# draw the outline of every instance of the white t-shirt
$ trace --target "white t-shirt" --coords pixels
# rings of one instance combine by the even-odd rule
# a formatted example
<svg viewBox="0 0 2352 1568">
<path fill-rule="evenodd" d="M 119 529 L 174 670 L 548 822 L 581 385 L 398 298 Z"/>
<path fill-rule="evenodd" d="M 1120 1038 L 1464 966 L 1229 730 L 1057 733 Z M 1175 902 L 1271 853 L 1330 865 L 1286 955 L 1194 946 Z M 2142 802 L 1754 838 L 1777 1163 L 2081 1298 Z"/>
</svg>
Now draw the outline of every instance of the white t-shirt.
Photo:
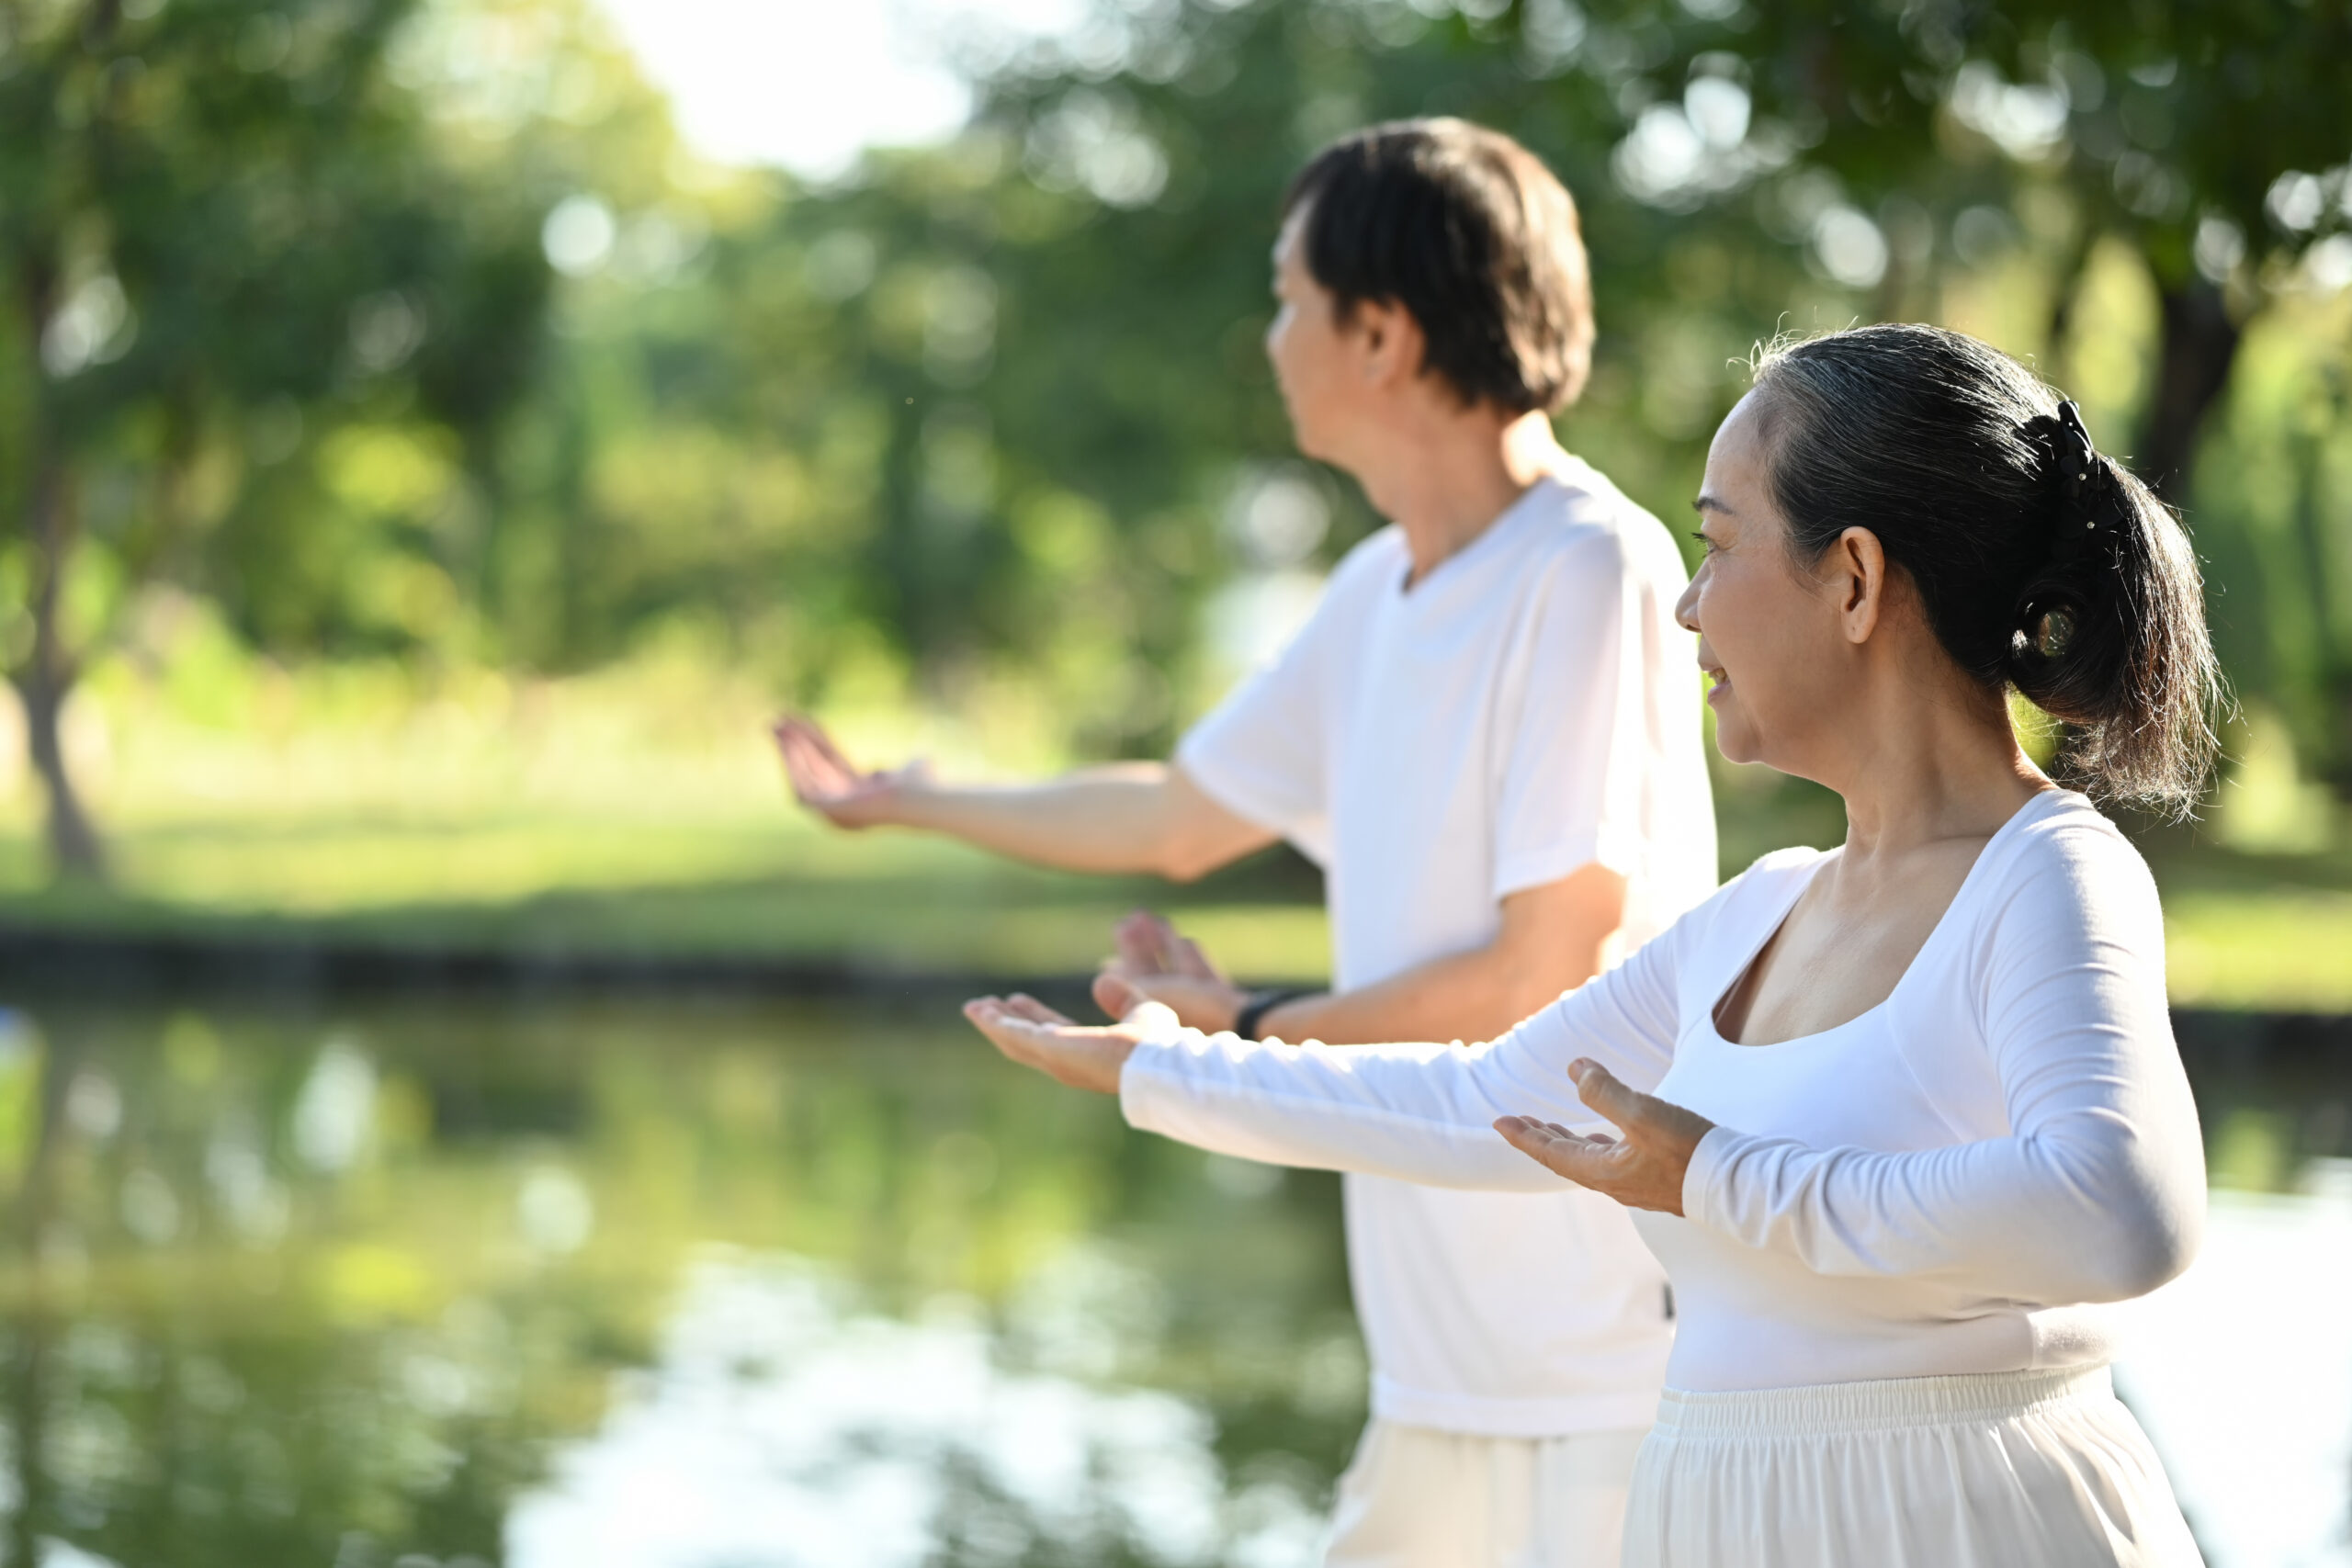
<svg viewBox="0 0 2352 1568">
<path fill-rule="evenodd" d="M 1291 645 L 1184 738 L 1177 761 L 1206 793 L 1242 817 L 1284 835 L 1326 869 L 1337 986 L 1351 990 L 1494 939 L 1506 895 L 1553 882 L 1596 860 L 1629 877 L 1626 948 L 1647 939 L 1714 886 L 1714 840 L 1692 640 L 1671 618 L 1687 576 L 1663 525 L 1578 462 L 1535 486 L 1483 534 L 1408 592 L 1410 558 L 1399 530 L 1377 533 L 1339 565 L 1314 617 Z M 1576 1190 L 1521 1196 L 1440 1191 L 1375 1176 L 1355 1176 L 1345 1190 L 1351 1281 L 1374 1371 L 1373 1412 L 1389 1421 L 1490 1436 L 1535 1437 L 1648 1424 L 1672 1336 L 1662 1271 L 1615 1204 Z"/>
<path fill-rule="evenodd" d="M 1134 1125 L 1249 1157 L 1500 1190 L 1546 1191 L 1562 1179 L 1506 1145 L 1490 1124 L 1504 1113 L 1600 1128 L 1566 1074 L 1579 1055 L 1719 1123 L 1701 1141 L 1683 1184 L 1684 1217 L 1641 1212 L 1636 1224 L 1672 1277 L 1681 1320 L 1668 1382 L 1702 1393 L 2096 1364 L 2110 1359 L 2114 1324 L 2105 1304 L 2147 1292 L 2186 1267 L 2202 1232 L 2204 1176 L 2199 1124 L 2166 1012 L 2161 915 L 2152 877 L 2132 846 L 2081 796 L 2050 790 L 2026 804 L 1989 841 L 1948 909 L 1886 1001 L 1834 1030 L 1758 1047 L 1724 1041 L 1713 1010 L 1833 852 L 1791 850 L 1767 857 L 1626 962 L 1487 1045 L 1287 1046 L 1182 1032 L 1168 1012 L 1122 1076 L 1123 1104 Z"/>
</svg>

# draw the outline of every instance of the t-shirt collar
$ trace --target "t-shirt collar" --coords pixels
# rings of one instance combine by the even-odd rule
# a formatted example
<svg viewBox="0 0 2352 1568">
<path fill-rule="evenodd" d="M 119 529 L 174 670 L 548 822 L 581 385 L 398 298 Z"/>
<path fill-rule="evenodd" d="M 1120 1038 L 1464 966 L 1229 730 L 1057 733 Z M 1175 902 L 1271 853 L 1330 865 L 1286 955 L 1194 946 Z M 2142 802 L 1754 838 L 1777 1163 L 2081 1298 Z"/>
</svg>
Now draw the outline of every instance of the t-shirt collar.
<svg viewBox="0 0 2352 1568">
<path fill-rule="evenodd" d="M 1476 561 L 1499 547 L 1498 541 L 1538 512 L 1538 498 L 1562 485 L 1556 475 L 1548 472 L 1541 476 L 1468 544 L 1442 560 L 1417 584 L 1409 581 L 1412 569 L 1409 556 L 1403 570 L 1394 579 L 1393 591 L 1397 599 L 1416 603 L 1426 596 L 1434 584 L 1457 578 Z"/>
</svg>

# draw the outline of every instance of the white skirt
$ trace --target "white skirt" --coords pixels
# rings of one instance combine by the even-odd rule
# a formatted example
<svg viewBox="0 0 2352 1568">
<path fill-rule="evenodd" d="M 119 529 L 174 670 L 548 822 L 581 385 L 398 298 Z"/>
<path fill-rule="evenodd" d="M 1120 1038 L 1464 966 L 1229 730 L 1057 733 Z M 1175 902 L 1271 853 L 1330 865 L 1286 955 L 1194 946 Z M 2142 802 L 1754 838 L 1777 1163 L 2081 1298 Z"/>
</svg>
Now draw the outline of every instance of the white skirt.
<svg viewBox="0 0 2352 1568">
<path fill-rule="evenodd" d="M 1623 1559 L 1625 1568 L 2201 1568 L 2201 1559 L 2151 1444 L 2114 1394 L 2107 1368 L 2093 1368 L 1907 1379 L 1738 1393 L 1664 1393 L 1657 1423 L 1639 1453 L 1631 1486 Z"/>
</svg>

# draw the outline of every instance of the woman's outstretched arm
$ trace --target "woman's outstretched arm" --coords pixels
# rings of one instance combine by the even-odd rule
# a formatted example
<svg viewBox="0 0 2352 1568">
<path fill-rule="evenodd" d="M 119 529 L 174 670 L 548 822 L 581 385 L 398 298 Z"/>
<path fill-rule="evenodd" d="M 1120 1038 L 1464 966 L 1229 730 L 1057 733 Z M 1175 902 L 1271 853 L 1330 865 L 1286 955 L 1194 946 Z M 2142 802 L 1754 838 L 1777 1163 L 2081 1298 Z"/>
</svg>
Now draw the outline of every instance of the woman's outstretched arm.
<svg viewBox="0 0 2352 1568">
<path fill-rule="evenodd" d="M 1380 1174 L 1435 1186 L 1529 1191 L 1557 1190 L 1562 1180 L 1513 1150 L 1494 1127 L 1498 1118 L 1518 1117 L 1597 1129 L 1603 1121 L 1582 1102 L 1566 1068 L 1578 1057 L 1602 1061 L 1629 1084 L 1654 1086 L 1670 1061 L 1677 1020 L 1674 931 L 1616 968 L 1559 998 L 1495 1041 L 1475 1045 L 1429 1043 L 1339 1047 L 1253 1041 L 1183 1029 L 1167 1009 L 1148 1003 L 1112 1029 L 1080 1029 L 1023 998 L 968 1003 L 967 1015 L 1008 1055 L 1074 1086 L 1117 1093 L 1131 1124 L 1214 1151 L 1272 1163 Z"/>
</svg>

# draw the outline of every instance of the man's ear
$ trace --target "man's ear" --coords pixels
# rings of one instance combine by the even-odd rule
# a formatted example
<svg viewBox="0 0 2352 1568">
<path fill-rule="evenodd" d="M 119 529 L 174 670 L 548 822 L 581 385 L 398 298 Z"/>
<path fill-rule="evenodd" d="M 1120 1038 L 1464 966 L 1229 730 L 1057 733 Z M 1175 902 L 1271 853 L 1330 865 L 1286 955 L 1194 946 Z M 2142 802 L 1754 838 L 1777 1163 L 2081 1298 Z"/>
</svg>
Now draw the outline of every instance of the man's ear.
<svg viewBox="0 0 2352 1568">
<path fill-rule="evenodd" d="M 1365 383 L 1374 386 L 1392 386 L 1418 377 L 1422 367 L 1426 344 L 1420 324 L 1402 304 L 1390 300 L 1362 301 L 1356 308 L 1356 331 L 1363 335 Z"/>
<path fill-rule="evenodd" d="M 1842 629 L 1849 642 L 1859 645 L 1871 637 L 1886 607 L 1889 566 L 1883 545 L 1874 532 L 1857 527 L 1846 529 L 1826 553 L 1825 576 L 1838 596 Z"/>
</svg>

